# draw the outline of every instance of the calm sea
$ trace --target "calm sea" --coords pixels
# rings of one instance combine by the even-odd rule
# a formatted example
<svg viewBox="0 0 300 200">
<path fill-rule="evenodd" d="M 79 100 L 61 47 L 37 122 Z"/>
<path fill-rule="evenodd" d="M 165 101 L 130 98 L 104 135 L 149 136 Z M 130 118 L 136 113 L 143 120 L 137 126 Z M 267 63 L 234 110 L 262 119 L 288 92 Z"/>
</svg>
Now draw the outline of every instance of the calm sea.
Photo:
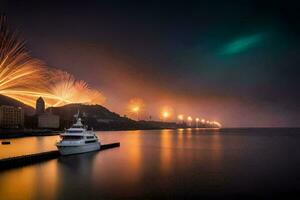
<svg viewBox="0 0 300 200">
<path fill-rule="evenodd" d="M 250 197 L 250 198 L 297 194 L 300 192 L 300 129 L 239 129 L 213 130 L 182 129 L 181 130 L 128 131 L 106 132 L 97 132 L 103 143 L 120 142 L 122 147 L 103 151 L 64 157 L 18 168 L 0 171 L 0 199 L 6 200 L 29 199 L 117 199 L 176 199 L 203 197 Z M 32 137 L 16 139 L 10 139 L 12 145 L 0 145 L 0 158 L 52 150 L 56 149 L 54 145 L 58 137 L 53 135 L 48 137 Z"/>
</svg>

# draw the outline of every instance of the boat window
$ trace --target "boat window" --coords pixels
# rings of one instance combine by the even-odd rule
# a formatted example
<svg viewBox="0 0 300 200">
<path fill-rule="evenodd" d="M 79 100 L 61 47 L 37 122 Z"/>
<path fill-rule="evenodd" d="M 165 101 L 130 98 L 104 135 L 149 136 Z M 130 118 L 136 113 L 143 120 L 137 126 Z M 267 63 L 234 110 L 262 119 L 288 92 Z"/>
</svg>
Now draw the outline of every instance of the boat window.
<svg viewBox="0 0 300 200">
<path fill-rule="evenodd" d="M 83 136 L 62 136 L 62 139 L 65 140 L 78 140 L 83 139 Z"/>
<path fill-rule="evenodd" d="M 68 130 L 67 133 L 82 133 L 82 130 Z"/>
<path fill-rule="evenodd" d="M 95 137 L 93 136 L 87 136 L 87 139 L 93 139 Z"/>
<path fill-rule="evenodd" d="M 97 141 L 95 140 L 91 140 L 93 141 L 85 141 L 85 143 L 93 143 Z"/>
<path fill-rule="evenodd" d="M 79 126 L 73 125 L 72 128 L 83 128 L 83 126 Z"/>
</svg>

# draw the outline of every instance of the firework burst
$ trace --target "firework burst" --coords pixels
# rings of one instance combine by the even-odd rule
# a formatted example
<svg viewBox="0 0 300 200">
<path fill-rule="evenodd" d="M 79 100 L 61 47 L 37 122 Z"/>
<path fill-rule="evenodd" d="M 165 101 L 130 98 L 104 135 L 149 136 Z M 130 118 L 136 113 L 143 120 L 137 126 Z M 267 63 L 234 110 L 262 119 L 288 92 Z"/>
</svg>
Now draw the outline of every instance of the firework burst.
<svg viewBox="0 0 300 200">
<path fill-rule="evenodd" d="M 94 104 L 101 104 L 105 102 L 105 97 L 97 90 L 91 89 L 85 81 L 75 79 L 74 76 L 64 71 L 58 70 L 52 70 L 49 74 L 49 82 L 50 82 L 49 86 L 48 91 L 52 96 L 48 96 L 46 99 L 46 104 L 53 106 L 59 106 L 71 103 Z"/>
<path fill-rule="evenodd" d="M 102 104 L 105 98 L 99 91 L 89 88 L 86 82 L 77 80 L 71 75 L 64 71 L 47 69 L 42 62 L 37 59 L 32 58 L 29 54 L 25 46 L 25 41 L 19 39 L 18 35 L 8 29 L 5 16 L 0 16 L 0 94 L 13 98 L 33 107 L 34 107 L 36 99 L 41 96 L 46 100 L 46 106 L 60 106 L 71 103 Z"/>
<path fill-rule="evenodd" d="M 24 42 L 19 40 L 17 35 L 9 30 L 6 23 L 6 19 L 3 15 L 0 18 L 0 94 L 19 100 L 27 104 L 32 105 L 33 101 L 32 96 L 34 96 L 37 92 L 41 92 L 45 90 L 45 79 L 44 68 L 42 64 L 39 60 L 31 58 L 28 53 L 25 47 Z"/>
</svg>

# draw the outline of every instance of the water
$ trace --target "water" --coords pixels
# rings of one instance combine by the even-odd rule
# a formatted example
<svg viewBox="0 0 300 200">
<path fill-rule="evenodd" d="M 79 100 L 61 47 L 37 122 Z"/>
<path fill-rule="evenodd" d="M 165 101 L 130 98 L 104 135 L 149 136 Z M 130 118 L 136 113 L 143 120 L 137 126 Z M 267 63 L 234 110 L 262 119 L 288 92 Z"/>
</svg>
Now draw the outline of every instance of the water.
<svg viewBox="0 0 300 200">
<path fill-rule="evenodd" d="M 134 199 L 181 198 L 206 197 L 239 197 L 243 196 L 260 197 L 268 197 L 276 195 L 286 195 L 297 194 L 300 190 L 300 129 L 246 129 L 242 130 L 236 129 L 221 131 L 208 131 L 192 129 L 180 130 L 130 131 L 106 132 L 98 133 L 103 143 L 121 142 L 121 147 L 100 152 L 95 152 L 59 158 L 40 163 L 8 170 L 0 171 L 0 199 L 97 199 L 116 199 L 120 198 Z M 55 149 L 54 144 L 58 137 L 53 135 L 48 137 L 32 137 L 16 139 L 11 139 L 12 145 L 0 145 L 0 158 L 39 152 Z"/>
</svg>

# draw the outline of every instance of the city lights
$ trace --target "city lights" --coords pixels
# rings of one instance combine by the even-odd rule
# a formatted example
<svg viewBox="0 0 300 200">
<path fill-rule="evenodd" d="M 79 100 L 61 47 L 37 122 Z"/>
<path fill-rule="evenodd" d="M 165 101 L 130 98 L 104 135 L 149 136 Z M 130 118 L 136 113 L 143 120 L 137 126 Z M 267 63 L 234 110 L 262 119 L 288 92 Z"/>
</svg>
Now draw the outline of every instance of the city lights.
<svg viewBox="0 0 300 200">
<path fill-rule="evenodd" d="M 160 114 L 160 118 L 164 121 L 168 120 L 172 120 L 173 118 L 173 108 L 168 105 L 167 106 L 163 106 L 161 109 Z M 176 121 L 176 118 L 175 119 Z"/>
<path fill-rule="evenodd" d="M 138 113 L 140 109 L 139 106 L 135 106 L 137 107 L 133 107 L 132 110 L 133 112 Z"/>
<path fill-rule="evenodd" d="M 134 98 L 130 100 L 128 106 L 129 112 L 135 115 L 136 120 L 139 120 L 139 116 L 142 111 L 143 111 L 145 106 L 144 101 L 140 98 Z"/>
<path fill-rule="evenodd" d="M 181 114 L 177 116 L 178 120 L 182 121 L 184 118 L 185 117 Z"/>
<path fill-rule="evenodd" d="M 164 111 L 162 115 L 163 115 L 163 118 L 166 118 L 164 119 L 168 118 L 170 114 L 168 113 L 170 112 Z"/>
<path fill-rule="evenodd" d="M 198 118 L 195 119 L 196 123 L 196 128 L 198 128 L 198 124 L 200 119 Z"/>
<path fill-rule="evenodd" d="M 190 116 L 187 117 L 188 125 L 189 126 L 191 127 L 192 125 L 193 118 Z"/>
</svg>

